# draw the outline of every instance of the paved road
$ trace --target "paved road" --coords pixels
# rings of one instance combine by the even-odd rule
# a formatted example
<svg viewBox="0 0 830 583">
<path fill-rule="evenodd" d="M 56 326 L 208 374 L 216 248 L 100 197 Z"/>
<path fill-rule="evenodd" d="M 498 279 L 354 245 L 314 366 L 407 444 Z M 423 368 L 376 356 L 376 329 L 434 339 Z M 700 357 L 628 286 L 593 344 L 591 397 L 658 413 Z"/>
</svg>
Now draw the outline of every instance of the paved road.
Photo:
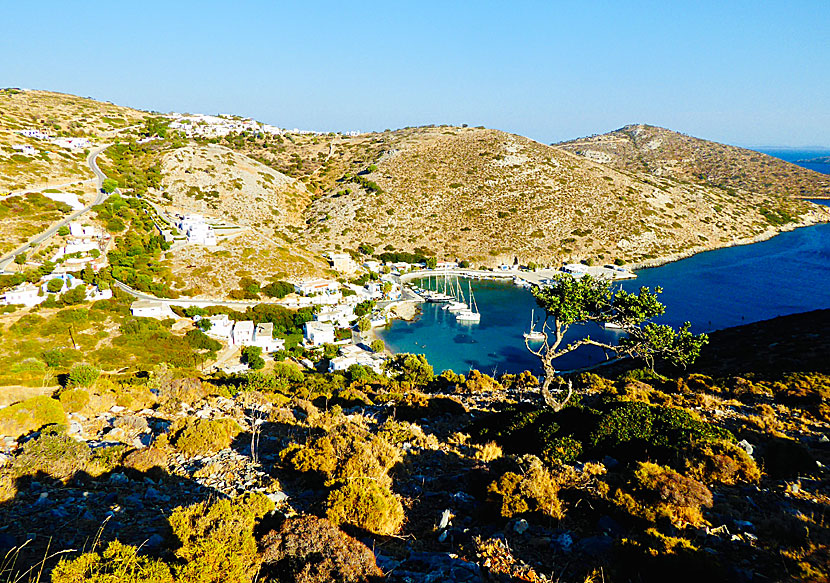
<svg viewBox="0 0 830 583">
<path fill-rule="evenodd" d="M 94 206 L 104 201 L 109 195 L 102 192 L 101 187 L 103 181 L 106 177 L 97 165 L 96 159 L 99 154 L 112 144 L 106 144 L 90 151 L 87 160 L 88 165 L 95 175 L 97 195 L 93 203 L 82 209 L 77 211 L 43 231 L 18 248 L 0 257 L 0 273 L 4 272 L 6 268 L 16 255 L 26 251 L 33 247 L 38 245 L 56 233 L 60 227 L 68 224 L 87 212 Z"/>
</svg>

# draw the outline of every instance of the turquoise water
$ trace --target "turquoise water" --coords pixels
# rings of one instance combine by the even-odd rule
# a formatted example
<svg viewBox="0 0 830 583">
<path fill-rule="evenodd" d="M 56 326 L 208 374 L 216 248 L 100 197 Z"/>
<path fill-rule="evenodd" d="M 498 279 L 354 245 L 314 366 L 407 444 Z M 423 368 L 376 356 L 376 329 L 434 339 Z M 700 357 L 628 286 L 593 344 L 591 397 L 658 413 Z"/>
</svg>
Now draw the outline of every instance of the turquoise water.
<svg viewBox="0 0 830 583">
<path fill-rule="evenodd" d="M 784 233 L 765 242 L 711 251 L 659 267 L 639 271 L 637 279 L 623 282 L 624 289 L 635 292 L 640 286 L 663 287 L 661 300 L 667 307 L 666 314 L 658 321 L 678 325 L 690 320 L 695 331 L 708 331 L 820 308 L 830 308 L 830 223 Z M 379 333 L 390 349 L 397 352 L 424 353 L 437 371 L 448 369 L 463 373 L 474 367 L 486 373 L 518 372 L 527 369 L 539 372 L 538 361 L 525 349 L 522 335 L 529 327 L 530 315 L 535 302 L 530 292 L 509 283 L 490 281 L 473 281 L 472 285 L 482 317 L 480 324 L 458 324 L 453 315 L 434 304 L 424 304 L 422 316 L 414 322 L 395 321 Z M 603 359 L 601 351 L 587 348 L 562 358 L 557 365 L 560 370 L 579 368 Z M 596 338 L 613 339 L 616 334 L 591 324 L 571 328 L 568 341 L 587 333 Z"/>
</svg>

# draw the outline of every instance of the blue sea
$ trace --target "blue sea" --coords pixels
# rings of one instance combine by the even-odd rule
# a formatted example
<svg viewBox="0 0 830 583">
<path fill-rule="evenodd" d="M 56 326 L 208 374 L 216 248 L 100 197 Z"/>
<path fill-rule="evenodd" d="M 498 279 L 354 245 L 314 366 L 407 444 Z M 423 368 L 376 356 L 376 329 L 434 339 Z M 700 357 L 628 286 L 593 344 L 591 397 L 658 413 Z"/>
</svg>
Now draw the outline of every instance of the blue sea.
<svg viewBox="0 0 830 583">
<path fill-rule="evenodd" d="M 639 271 L 637 279 L 624 282 L 621 286 L 634 292 L 641 286 L 662 288 L 661 300 L 668 308 L 659 321 L 678 326 L 687 320 L 698 333 L 821 308 L 830 308 L 830 224 L 823 224 L 784 233 L 764 242 L 712 251 L 658 267 Z M 530 370 L 540 373 L 539 361 L 525 349 L 522 333 L 528 330 L 535 302 L 530 292 L 508 283 L 491 281 L 473 281 L 472 285 L 482 317 L 480 324 L 459 324 L 452 315 L 434 304 L 423 304 L 422 315 L 413 322 L 396 321 L 378 334 L 392 351 L 424 354 L 437 371 L 450 369 L 463 374 L 473 367 L 489 374 Z M 558 360 L 558 369 L 567 370 L 588 366 L 604 359 L 602 350 L 583 348 Z M 618 333 L 590 324 L 573 326 L 565 342 L 587 335 L 612 342 Z M 780 151 L 780 158 L 795 160 L 826 155 L 830 152 Z M 536 318 L 544 315 L 536 308 Z"/>
</svg>

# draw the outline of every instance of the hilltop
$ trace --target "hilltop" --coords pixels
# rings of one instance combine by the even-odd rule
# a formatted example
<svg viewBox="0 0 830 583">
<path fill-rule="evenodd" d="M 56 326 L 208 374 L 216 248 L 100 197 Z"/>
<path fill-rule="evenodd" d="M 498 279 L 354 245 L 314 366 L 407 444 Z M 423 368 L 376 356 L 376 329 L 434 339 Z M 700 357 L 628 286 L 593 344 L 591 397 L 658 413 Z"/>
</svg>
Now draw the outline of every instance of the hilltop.
<svg viewBox="0 0 830 583">
<path fill-rule="evenodd" d="M 718 188 L 734 196 L 743 196 L 749 194 L 773 196 L 830 196 L 830 177 L 756 151 L 693 137 L 663 128 L 644 124 L 634 124 L 605 134 L 563 142 L 556 146 L 622 171 Z"/>
</svg>

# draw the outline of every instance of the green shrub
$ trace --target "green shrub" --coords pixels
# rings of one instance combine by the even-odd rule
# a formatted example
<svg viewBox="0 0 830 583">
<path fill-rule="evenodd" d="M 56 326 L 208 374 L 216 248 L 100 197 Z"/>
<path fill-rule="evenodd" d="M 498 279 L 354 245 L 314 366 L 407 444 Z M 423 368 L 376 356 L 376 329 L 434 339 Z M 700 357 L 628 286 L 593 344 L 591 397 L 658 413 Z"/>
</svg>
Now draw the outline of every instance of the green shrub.
<svg viewBox="0 0 830 583">
<path fill-rule="evenodd" d="M 62 560 L 53 571 L 52 581 L 58 583 L 206 583 L 250 583 L 258 572 L 260 560 L 253 532 L 256 525 L 274 506 L 265 495 L 257 493 L 230 500 L 223 500 L 211 505 L 205 502 L 174 510 L 168 521 L 181 546 L 175 552 L 178 562 L 173 564 L 139 555 L 137 547 L 125 545 L 117 541 L 110 542 L 103 553 L 89 552 L 73 560 Z"/>
<path fill-rule="evenodd" d="M 642 402 L 626 402 L 617 406 L 602 417 L 590 437 L 592 445 L 602 450 L 610 450 L 616 454 L 630 457 L 632 453 L 647 451 L 658 453 L 662 451 L 674 452 L 685 449 L 697 442 L 710 442 L 735 439 L 730 432 L 699 420 L 685 410 L 670 407 L 652 406 Z"/>
<path fill-rule="evenodd" d="M 97 367 L 86 364 L 78 364 L 71 369 L 68 375 L 68 386 L 83 387 L 91 387 L 99 377 L 101 372 Z"/>
<path fill-rule="evenodd" d="M 577 460 L 582 453 L 583 449 L 582 443 L 576 439 L 568 436 L 562 437 L 554 437 L 548 440 L 543 446 L 539 456 L 548 464 L 563 463 L 571 463 Z"/>
<path fill-rule="evenodd" d="M 78 441 L 68 436 L 61 426 L 47 427 L 38 437 L 25 443 L 19 455 L 15 457 L 12 464 L 13 472 L 17 475 L 33 475 L 41 471 L 57 479 L 67 479 L 79 471 L 87 469 L 88 464 L 92 458 L 92 453 L 88 445 L 84 442 Z"/>
<path fill-rule="evenodd" d="M 137 547 L 122 544 L 116 540 L 109 543 L 103 553 L 93 552 L 85 553 L 73 560 L 62 559 L 52 572 L 51 583 L 175 583 L 170 566 L 159 560 L 139 555 Z"/>
<path fill-rule="evenodd" d="M 188 456 L 205 455 L 211 455 L 230 446 L 233 440 L 241 431 L 240 426 L 232 419 L 227 418 L 219 419 L 199 419 L 187 418 L 181 422 L 181 427 L 173 428 L 174 432 L 172 443 L 178 450 Z"/>
<path fill-rule="evenodd" d="M 46 396 L 36 396 L 0 410 L 0 435 L 10 436 L 15 438 L 50 424 L 66 424 L 66 415 L 59 401 Z"/>
<path fill-rule="evenodd" d="M 399 531 L 404 519 L 404 512 L 401 502 L 389 489 L 368 477 L 362 479 L 357 478 L 334 490 L 330 494 L 327 501 L 327 518 L 336 525 L 348 524 L 379 535 L 390 535 L 395 534 Z"/>
</svg>

